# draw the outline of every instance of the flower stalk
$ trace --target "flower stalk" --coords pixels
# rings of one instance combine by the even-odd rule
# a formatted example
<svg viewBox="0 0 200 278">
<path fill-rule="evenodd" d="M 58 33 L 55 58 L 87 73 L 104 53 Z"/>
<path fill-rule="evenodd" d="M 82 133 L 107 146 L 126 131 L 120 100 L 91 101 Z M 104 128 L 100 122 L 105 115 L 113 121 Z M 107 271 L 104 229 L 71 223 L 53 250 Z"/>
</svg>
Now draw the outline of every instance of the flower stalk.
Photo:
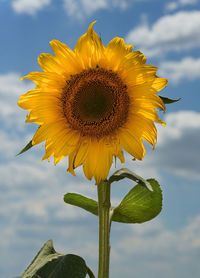
<svg viewBox="0 0 200 278">
<path fill-rule="evenodd" d="M 107 181 L 101 181 L 97 187 L 98 189 L 98 203 L 99 225 L 99 263 L 98 274 L 98 278 L 109 278 L 109 267 L 110 247 L 110 225 L 111 221 L 110 216 L 111 207 L 110 198 L 110 183 Z"/>
</svg>

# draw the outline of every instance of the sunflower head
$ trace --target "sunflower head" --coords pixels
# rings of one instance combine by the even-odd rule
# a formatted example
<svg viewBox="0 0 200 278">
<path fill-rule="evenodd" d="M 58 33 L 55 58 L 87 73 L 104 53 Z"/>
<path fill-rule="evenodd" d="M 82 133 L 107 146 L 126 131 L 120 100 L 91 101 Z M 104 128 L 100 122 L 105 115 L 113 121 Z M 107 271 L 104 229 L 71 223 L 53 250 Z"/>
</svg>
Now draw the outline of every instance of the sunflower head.
<svg viewBox="0 0 200 278">
<path fill-rule="evenodd" d="M 110 41 L 106 47 L 93 29 L 94 21 L 89 27 L 87 33 L 79 38 L 73 51 L 63 43 L 56 40 L 49 42 L 55 55 L 47 54 L 41 54 L 37 61 L 44 72 L 32 72 L 23 78 L 29 79 L 36 83 L 36 88 L 19 97 L 18 105 L 30 112 L 25 122 L 33 122 L 40 125 L 32 140 L 33 145 L 46 141 L 44 159 L 54 156 L 55 164 L 68 155 L 69 163 L 68 171 L 74 175 L 74 169 L 82 164 L 85 175 L 88 179 L 95 178 L 97 184 L 106 179 L 113 161 L 113 157 L 117 157 L 124 163 L 123 149 L 131 154 L 133 158 L 141 160 L 144 156 L 145 152 L 143 144 L 144 139 L 155 147 L 157 135 L 157 131 L 154 122 L 164 124 L 157 114 L 156 109 L 166 110 L 162 100 L 156 93 L 166 86 L 167 80 L 156 76 L 157 67 L 146 65 L 146 57 L 139 51 L 132 51 L 133 46 L 125 44 L 124 39 L 116 37 Z"/>
</svg>

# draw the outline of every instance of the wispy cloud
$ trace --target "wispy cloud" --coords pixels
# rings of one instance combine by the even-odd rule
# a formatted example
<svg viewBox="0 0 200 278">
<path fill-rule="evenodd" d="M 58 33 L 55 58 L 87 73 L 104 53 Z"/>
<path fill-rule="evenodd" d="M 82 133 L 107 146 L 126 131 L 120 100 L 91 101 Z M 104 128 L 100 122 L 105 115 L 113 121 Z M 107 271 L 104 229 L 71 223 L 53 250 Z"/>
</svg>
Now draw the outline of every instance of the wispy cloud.
<svg viewBox="0 0 200 278">
<path fill-rule="evenodd" d="M 185 6 L 189 6 L 194 5 L 198 3 L 198 0 L 180 0 L 176 1 L 168 2 L 165 6 L 165 10 L 168 11 L 173 11 L 179 8 L 181 8 Z"/>
<path fill-rule="evenodd" d="M 180 231 L 176 231 L 176 233 L 166 228 L 159 220 L 155 220 L 151 222 L 142 224 L 144 226 L 137 225 L 133 225 L 128 232 L 128 236 L 119 242 L 117 248 L 118 248 L 127 254 L 140 254 L 146 252 L 146 250 L 151 250 L 151 255 L 160 255 L 164 250 L 165 255 L 171 256 L 175 252 L 179 253 L 188 251 L 193 250 L 198 250 L 200 247 L 200 242 L 199 238 L 200 236 L 200 232 L 198 228 L 200 224 L 200 215 L 198 215 L 186 223 L 186 226 L 181 228 Z"/>
<path fill-rule="evenodd" d="M 198 256 L 200 249 L 200 240 L 199 242 L 200 234 L 199 230 L 200 220 L 200 215 L 198 215 L 192 219 L 184 226 L 178 229 L 173 230 L 166 227 L 158 220 L 156 220 L 140 225 L 133 225 L 126 230 L 121 227 L 121 237 L 112 250 L 112 254 L 115 253 L 115 265 L 119 261 L 123 268 L 121 270 L 125 278 L 126 277 L 133 277 L 130 275 L 134 270 L 134 276 L 139 277 L 146 277 L 149 273 L 153 273 L 153 277 L 161 277 L 165 278 L 170 277 L 187 277 L 188 271 L 188 266 L 191 265 L 196 275 L 200 270 L 198 262 Z M 127 257 L 133 261 L 135 266 L 142 265 L 143 267 L 137 267 L 133 268 L 127 261 Z M 182 273 L 183 267 L 184 271 Z"/>
<path fill-rule="evenodd" d="M 118 9 L 123 10 L 127 9 L 130 4 L 137 0 L 130 0 L 132 1 L 124 0 L 71 0 L 62 0 L 62 3 L 65 10 L 68 16 L 73 17 L 80 20 L 94 13 L 99 10 L 108 10 L 114 8 Z M 42 10 L 51 4 L 55 4 L 50 0 L 12 0 L 11 4 L 14 11 L 19 14 L 26 13 L 24 14 L 34 15 L 38 12 Z"/>
<path fill-rule="evenodd" d="M 146 178 L 155 177 L 159 180 L 163 180 L 162 174 L 165 173 L 169 176 L 174 176 L 189 181 L 200 181 L 200 176 L 199 169 L 200 161 L 199 152 L 197 151 L 200 138 L 200 114 L 199 112 L 183 110 L 182 111 L 167 113 L 164 119 L 167 127 L 157 125 L 158 133 L 158 141 L 153 152 L 148 145 L 146 148 L 147 152 L 142 162 L 140 161 L 132 162 L 130 156 L 126 154 L 126 162 L 125 166 L 133 170 Z"/>
<path fill-rule="evenodd" d="M 151 155 L 147 157 L 147 164 L 151 167 L 156 168 L 159 172 L 163 171 L 181 178 L 188 180 L 200 180 L 200 175 L 199 171 L 200 159 L 198 150 L 198 144 L 200 137 L 200 113 L 193 111 L 177 111 L 179 112 L 168 113 L 164 119 L 166 123 L 166 128 L 158 127 L 158 144 L 156 149 Z"/>
<path fill-rule="evenodd" d="M 143 23 L 129 32 L 127 36 L 127 42 L 135 44 L 136 48 L 140 48 L 144 53 L 146 55 L 154 56 L 159 55 L 163 55 L 169 52 L 180 52 L 200 47 L 200 11 L 183 11 L 170 15 L 166 15 L 160 18 L 154 23 L 151 25 L 147 23 Z"/>
<path fill-rule="evenodd" d="M 43 9 L 47 6 L 50 5 L 51 1 L 52 0 L 15 0 L 11 2 L 12 6 L 12 7 L 16 13 L 20 14 L 25 13 L 25 14 L 34 15 L 39 11 Z"/>
<path fill-rule="evenodd" d="M 10 73 L 1 74 L 0 77 L 0 107 L 1 105 L 0 114 L 0 122 L 2 126 L 6 129 L 8 129 L 12 127 L 16 127 L 15 128 L 11 130 L 13 131 L 17 128 L 22 128 L 25 117 L 25 112 L 18 108 L 17 103 L 19 96 L 27 91 L 32 89 L 35 85 L 31 82 L 24 82 L 20 81 L 20 74 L 9 72 Z"/>
<path fill-rule="evenodd" d="M 79 19 L 83 19 L 83 18 L 88 16 L 94 13 L 98 10 L 109 9 L 114 8 L 118 8 L 123 10 L 127 8 L 130 3 L 126 0 L 111 0 L 113 1 L 105 0 L 63 0 L 64 2 L 64 7 L 66 11 L 66 13 L 70 16 L 72 16 Z"/>
<path fill-rule="evenodd" d="M 192 81 L 198 79 L 200 79 L 200 58 L 194 59 L 196 58 L 190 57 L 184 57 L 182 60 L 178 61 L 166 61 L 161 63 L 159 68 L 159 72 L 160 76 L 164 76 L 169 79 L 171 83 L 177 84 L 181 81 L 183 80 L 188 81 Z"/>
</svg>

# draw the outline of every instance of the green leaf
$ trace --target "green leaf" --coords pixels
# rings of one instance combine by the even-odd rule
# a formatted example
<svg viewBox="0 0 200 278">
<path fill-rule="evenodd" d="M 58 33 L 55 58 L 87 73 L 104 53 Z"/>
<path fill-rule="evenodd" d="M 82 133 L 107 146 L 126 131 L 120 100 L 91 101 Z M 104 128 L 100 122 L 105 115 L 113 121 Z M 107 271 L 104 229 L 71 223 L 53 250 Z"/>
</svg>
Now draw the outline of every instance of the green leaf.
<svg viewBox="0 0 200 278">
<path fill-rule="evenodd" d="M 157 181 L 153 179 L 148 179 L 146 182 L 149 184 L 153 191 L 151 191 L 141 183 L 138 184 L 129 191 L 129 192 L 124 198 L 118 207 L 113 208 L 113 212 L 112 221 L 124 223 L 142 223 L 150 220 L 157 216 L 160 212 L 162 208 L 162 193 L 159 185 Z M 95 215 L 98 215 L 98 204 L 96 201 L 76 193 L 67 193 L 64 197 L 64 201 L 69 204 L 79 207 Z M 112 177 L 112 182 L 116 176 L 116 179 L 120 177 L 123 178 L 122 176 L 117 176 L 117 175 Z"/>
<path fill-rule="evenodd" d="M 60 258 L 54 259 L 46 264 L 40 269 L 39 269 L 33 277 L 34 278 L 40 278 L 38 277 L 45 278 L 85 278 L 87 274 L 87 267 L 84 260 L 80 257 L 76 255 L 70 254 L 59 257 Z"/>
<path fill-rule="evenodd" d="M 140 184 L 138 184 L 132 189 L 129 192 L 124 198 L 118 207 L 115 208 L 113 214 L 112 221 L 120 222 L 125 223 L 142 223 L 150 220 L 157 216 L 160 212 L 162 208 L 162 192 L 159 185 L 157 181 L 153 179 L 146 180 L 149 182 L 153 190 L 153 192 L 150 191 L 145 187 Z"/>
<path fill-rule="evenodd" d="M 172 99 L 161 96 L 158 96 L 163 100 L 164 104 L 169 104 L 180 101 L 182 99 L 180 98 L 176 99 Z"/>
<path fill-rule="evenodd" d="M 17 154 L 17 156 L 29 150 L 33 145 L 32 144 L 32 140 Z"/>
<path fill-rule="evenodd" d="M 127 168 L 121 168 L 121 169 L 116 171 L 109 179 L 108 181 L 111 183 L 117 181 L 122 180 L 120 179 L 128 178 L 138 183 L 139 183 L 144 186 L 151 191 L 153 191 L 153 190 L 150 183 L 138 175 L 131 171 Z"/>
<path fill-rule="evenodd" d="M 84 260 L 80 257 L 76 255 L 68 254 L 69 255 L 64 255 L 57 253 L 54 249 L 52 240 L 48 240 L 41 249 L 36 256 L 29 266 L 22 275 L 21 278 L 85 278 L 88 272 L 88 268 Z"/>
<path fill-rule="evenodd" d="M 64 201 L 69 204 L 79 207 L 92 213 L 93 214 L 98 215 L 98 203 L 94 200 L 86 197 L 79 194 L 73 193 L 68 193 L 64 195 Z"/>
</svg>

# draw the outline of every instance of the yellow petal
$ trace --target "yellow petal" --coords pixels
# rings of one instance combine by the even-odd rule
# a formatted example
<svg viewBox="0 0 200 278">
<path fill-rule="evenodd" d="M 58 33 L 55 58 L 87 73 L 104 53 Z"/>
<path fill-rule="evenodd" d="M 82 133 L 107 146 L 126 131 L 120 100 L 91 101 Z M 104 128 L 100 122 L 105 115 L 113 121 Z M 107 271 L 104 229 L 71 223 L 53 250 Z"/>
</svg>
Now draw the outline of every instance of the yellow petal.
<svg viewBox="0 0 200 278">
<path fill-rule="evenodd" d="M 120 145 L 129 153 L 135 158 L 141 160 L 143 159 L 145 152 L 145 151 L 141 138 L 134 136 L 132 132 L 132 134 L 127 130 L 123 129 L 123 130 L 119 135 L 120 141 Z"/>
<path fill-rule="evenodd" d="M 30 114 L 26 121 L 27 122 L 34 122 L 38 123 L 38 121 L 41 123 L 49 123 L 64 119 L 63 111 L 62 110 L 62 106 L 59 105 L 59 103 L 53 103 L 53 101 L 44 100 L 44 101 L 43 105 L 39 104 L 39 103 L 35 105 L 36 104 L 32 103 L 32 106 L 27 107 L 26 109 L 30 111 Z M 24 106 L 29 104 L 20 104 L 20 106 Z"/>
<path fill-rule="evenodd" d="M 130 98 L 131 98 L 131 102 L 134 108 L 135 107 L 142 107 L 144 109 L 150 109 L 152 108 L 154 110 L 156 108 L 160 109 L 164 111 L 166 109 L 164 104 L 162 100 L 159 96 L 155 94 L 147 95 L 137 95 L 133 94 Z"/>
<path fill-rule="evenodd" d="M 44 155 L 43 160 L 45 159 L 49 159 L 50 156 L 54 155 L 54 160 L 55 164 L 57 163 L 63 158 L 73 152 L 77 145 L 79 138 L 79 137 L 76 132 L 75 132 L 69 128 L 67 128 L 61 120 L 60 122 L 56 122 L 48 125 L 44 125 L 38 129 L 33 139 L 33 144 L 37 144 L 45 140 L 46 140 L 45 148 L 46 150 L 45 157 Z"/>
<path fill-rule="evenodd" d="M 73 50 L 72 50 L 65 44 L 57 40 L 52 40 L 50 43 L 51 46 L 57 59 L 67 71 L 71 74 L 75 74 L 81 71 L 82 67 L 80 62 Z"/>
<path fill-rule="evenodd" d="M 133 47 L 132 43 L 131 45 L 126 45 L 124 39 L 122 38 L 116 37 L 112 39 L 108 44 L 106 48 L 106 49 L 110 54 L 112 53 L 117 56 L 117 55 L 121 57 L 123 57 L 132 51 Z"/>
<path fill-rule="evenodd" d="M 51 88 L 54 87 L 59 88 L 63 88 L 65 85 L 66 80 L 60 75 L 54 72 L 32 72 L 27 75 L 21 78 L 21 80 L 26 79 L 32 80 L 34 82 L 40 87 L 47 87 Z"/>
<path fill-rule="evenodd" d="M 117 37 L 116 37 L 110 41 L 107 46 L 105 50 L 105 53 L 110 65 L 115 72 L 118 69 L 119 65 L 127 54 L 132 50 L 133 46 L 134 45 L 126 45 L 124 39 Z"/>
<path fill-rule="evenodd" d="M 52 141 L 48 140 L 46 140 L 45 147 L 45 152 L 46 150 L 44 157 L 43 155 L 42 161 L 46 159 L 48 159 L 48 161 L 50 157 L 54 155 L 54 149 L 50 146 L 52 146 Z"/>
<path fill-rule="evenodd" d="M 101 141 L 91 140 L 89 144 L 87 158 L 84 163 L 83 165 L 83 169 L 85 174 L 88 179 L 92 179 L 93 175 L 96 181 L 96 184 L 99 184 L 101 180 L 105 180 L 107 178 L 110 168 L 112 164 L 112 156 L 111 149 L 108 148 L 106 144 L 105 144 Z"/>
<path fill-rule="evenodd" d="M 54 112 L 54 106 L 60 108 L 61 104 L 60 103 L 60 95 L 59 95 L 54 92 L 47 92 L 49 93 L 42 92 L 38 91 L 40 90 L 34 89 L 36 90 L 32 90 L 21 96 L 20 97 L 20 101 L 19 99 L 18 104 L 20 107 L 29 111 L 31 111 L 38 108 L 39 105 L 43 110 L 46 106 L 47 110 L 48 110 L 52 108 Z"/>
<path fill-rule="evenodd" d="M 88 29 L 87 33 L 86 33 L 79 38 L 77 42 L 74 50 L 81 59 L 85 68 L 92 67 L 97 67 L 95 66 L 99 64 L 99 62 L 103 57 L 104 46 L 101 40 L 92 27 L 95 22 L 91 23 Z"/>
<path fill-rule="evenodd" d="M 154 146 L 155 146 L 157 139 L 157 130 L 152 120 L 146 118 L 139 114 L 135 114 L 133 113 L 130 118 L 128 123 L 127 124 L 127 128 L 132 135 L 137 134 L 138 137 L 145 140 Z"/>
<path fill-rule="evenodd" d="M 129 68 L 128 70 L 126 69 L 122 72 L 121 73 L 122 78 L 125 80 L 125 84 L 127 84 L 127 86 L 137 86 L 143 84 L 147 82 L 151 82 L 155 81 L 156 77 L 156 72 L 158 69 L 157 67 L 149 65 L 145 65 L 141 66 L 134 66 Z"/>
<path fill-rule="evenodd" d="M 75 150 L 80 139 L 80 135 L 76 132 L 74 130 L 70 130 L 70 128 L 67 134 L 67 132 L 61 132 L 58 137 L 57 135 L 56 141 L 55 139 L 51 139 L 53 140 L 53 144 L 55 155 L 55 164 L 59 162 L 64 157 L 69 155 Z"/>
<path fill-rule="evenodd" d="M 75 175 L 74 170 L 74 169 L 83 164 L 85 160 L 87 157 L 88 146 L 88 142 L 86 141 L 83 142 L 81 139 L 82 142 L 79 142 L 79 143 L 77 147 L 69 156 L 69 167 L 67 171 L 74 175 Z"/>
<path fill-rule="evenodd" d="M 165 125 L 165 123 L 161 120 L 157 114 L 157 112 L 153 109 L 139 107 L 135 107 L 134 112 L 136 114 L 141 115 L 148 119 L 153 120 L 154 122 L 161 123 L 164 127 Z"/>
<path fill-rule="evenodd" d="M 67 72 L 66 68 L 64 68 L 62 64 L 60 64 L 58 59 L 54 56 L 50 54 L 44 53 L 42 53 L 38 58 L 38 63 L 41 68 L 45 71 L 48 72 L 55 72 L 57 73 L 65 76 L 68 72 Z"/>
<path fill-rule="evenodd" d="M 112 153 L 114 156 L 119 158 L 122 164 L 125 162 L 123 151 L 120 145 L 119 146 L 119 142 L 116 142 L 113 146 Z"/>
<path fill-rule="evenodd" d="M 164 78 L 156 77 L 153 82 L 152 84 L 152 88 L 156 90 L 156 92 L 160 91 L 161 90 L 165 87 L 167 86 L 168 80 Z"/>
<path fill-rule="evenodd" d="M 128 70 L 134 66 L 134 67 L 137 66 L 143 65 L 145 64 L 147 59 L 146 58 L 140 51 L 135 51 L 130 53 L 129 53 L 125 56 L 120 65 L 120 69 L 118 70 L 126 70 L 124 71 Z"/>
<path fill-rule="evenodd" d="M 61 114 L 59 108 L 58 110 L 54 109 L 55 113 L 52 113 L 52 111 L 49 111 L 47 106 L 47 109 L 45 109 L 41 108 L 36 110 L 32 110 L 28 116 L 27 114 L 26 123 L 32 123 L 32 122 L 36 123 L 40 125 L 46 123 L 51 123 L 55 121 L 57 121 L 63 118 Z M 56 113 L 57 111 L 57 115 Z"/>
<path fill-rule="evenodd" d="M 50 138 L 53 138 L 65 128 L 64 124 L 62 120 L 60 120 L 53 123 L 51 123 L 45 124 L 39 127 L 34 136 L 32 140 L 33 145 L 39 144 L 40 143 Z"/>
<path fill-rule="evenodd" d="M 110 142 L 93 142 L 88 143 L 88 141 L 84 141 L 79 143 L 77 148 L 69 156 L 69 166 L 68 170 L 71 174 L 75 175 L 74 169 L 83 164 L 84 166 L 84 170 L 88 178 L 90 179 L 94 176 L 97 184 L 102 180 L 107 178 L 112 162 L 113 155 L 117 157 L 121 160 L 121 163 L 124 163 L 124 159 L 123 152 L 119 144 L 113 144 Z M 87 162 L 89 157 L 91 163 Z M 92 150 L 91 152 L 90 147 Z"/>
</svg>

